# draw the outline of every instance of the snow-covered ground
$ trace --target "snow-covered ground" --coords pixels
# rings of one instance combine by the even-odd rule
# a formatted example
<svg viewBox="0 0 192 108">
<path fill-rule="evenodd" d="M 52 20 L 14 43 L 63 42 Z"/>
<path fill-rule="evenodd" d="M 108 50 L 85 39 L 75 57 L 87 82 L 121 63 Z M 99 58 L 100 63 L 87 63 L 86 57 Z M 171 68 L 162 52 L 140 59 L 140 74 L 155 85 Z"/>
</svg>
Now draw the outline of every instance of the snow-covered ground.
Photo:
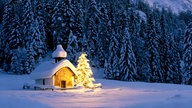
<svg viewBox="0 0 192 108">
<path fill-rule="evenodd" d="M 3 108 L 54 108 L 83 107 L 89 108 L 90 107 L 114 108 L 118 107 L 135 108 L 191 108 L 192 104 L 192 86 L 183 85 L 167 84 L 150 83 L 138 82 L 127 82 L 110 80 L 100 79 L 101 75 L 98 75 L 96 81 L 102 83 L 103 87 L 102 89 L 89 90 L 89 89 L 64 90 L 58 90 L 54 91 L 48 90 L 43 91 L 39 90 L 35 91 L 36 90 L 22 90 L 22 86 L 24 82 L 33 83 L 35 82 L 30 79 L 29 75 L 9 75 L 4 72 L 0 72 L 0 107 Z"/>
<path fill-rule="evenodd" d="M 162 9 L 160 8 L 165 7 L 163 8 L 168 9 L 170 8 L 174 13 L 178 13 L 182 11 L 184 11 L 191 10 L 192 12 L 192 0 L 144 0 L 148 3 L 149 3 L 150 6 L 154 6 L 154 7 Z"/>
</svg>

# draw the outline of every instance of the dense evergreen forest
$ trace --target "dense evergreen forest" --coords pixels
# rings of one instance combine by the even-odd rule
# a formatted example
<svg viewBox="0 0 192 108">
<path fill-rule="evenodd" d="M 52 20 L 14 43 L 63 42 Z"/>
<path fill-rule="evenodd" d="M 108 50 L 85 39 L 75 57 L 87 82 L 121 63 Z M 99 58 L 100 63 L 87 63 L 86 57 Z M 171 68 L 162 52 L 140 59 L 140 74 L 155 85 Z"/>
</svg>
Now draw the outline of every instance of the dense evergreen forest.
<svg viewBox="0 0 192 108">
<path fill-rule="evenodd" d="M 170 9 L 158 9 L 154 7 L 152 8 L 147 4 L 139 0 L 132 2 L 129 0 L 11 0 L 4 5 L 2 17 L 0 20 L 2 27 L 0 25 L 0 65 L 4 70 L 19 74 L 30 74 L 37 64 L 41 62 L 41 59 L 45 57 L 49 51 L 53 51 L 57 44 L 61 44 L 68 53 L 68 59 L 77 65 L 77 59 L 81 52 L 86 52 L 90 61 L 92 67 L 100 68 L 104 68 L 105 79 L 111 79 L 127 81 L 140 81 L 165 83 L 188 84 L 192 84 L 192 13 L 189 11 L 178 14 L 172 13 Z"/>
</svg>

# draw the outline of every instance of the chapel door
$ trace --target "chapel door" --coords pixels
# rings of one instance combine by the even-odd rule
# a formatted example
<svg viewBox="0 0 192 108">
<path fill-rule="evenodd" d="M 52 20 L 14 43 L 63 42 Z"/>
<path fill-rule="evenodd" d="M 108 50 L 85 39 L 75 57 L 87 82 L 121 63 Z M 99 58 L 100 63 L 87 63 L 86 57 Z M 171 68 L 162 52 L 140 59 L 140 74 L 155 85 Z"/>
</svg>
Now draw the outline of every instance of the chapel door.
<svg viewBox="0 0 192 108">
<path fill-rule="evenodd" d="M 66 81 L 61 81 L 61 88 L 66 88 Z"/>
</svg>

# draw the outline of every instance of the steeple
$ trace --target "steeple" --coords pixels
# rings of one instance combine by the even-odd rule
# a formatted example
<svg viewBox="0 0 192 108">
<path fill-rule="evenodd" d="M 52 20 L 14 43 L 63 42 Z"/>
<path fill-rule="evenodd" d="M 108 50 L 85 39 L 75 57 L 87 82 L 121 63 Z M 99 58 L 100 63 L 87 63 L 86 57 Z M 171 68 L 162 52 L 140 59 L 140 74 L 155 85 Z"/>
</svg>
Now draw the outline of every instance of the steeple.
<svg viewBox="0 0 192 108">
<path fill-rule="evenodd" d="M 52 53 L 52 58 L 56 59 L 55 60 L 55 64 L 56 63 L 63 59 L 67 57 L 67 52 L 63 49 L 62 45 L 57 45 L 57 46 L 56 50 Z"/>
</svg>

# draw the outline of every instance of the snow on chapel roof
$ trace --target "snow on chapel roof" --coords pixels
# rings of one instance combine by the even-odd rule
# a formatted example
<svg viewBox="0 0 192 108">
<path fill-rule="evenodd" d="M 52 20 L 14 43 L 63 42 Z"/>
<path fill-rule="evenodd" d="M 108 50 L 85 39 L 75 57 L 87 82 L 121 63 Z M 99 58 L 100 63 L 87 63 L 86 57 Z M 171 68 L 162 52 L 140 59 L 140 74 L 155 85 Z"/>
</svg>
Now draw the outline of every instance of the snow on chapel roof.
<svg viewBox="0 0 192 108">
<path fill-rule="evenodd" d="M 64 58 L 67 57 L 67 53 L 66 52 L 63 48 L 62 45 L 57 45 L 57 46 L 56 50 L 52 53 L 52 56 L 53 58 L 60 57 Z"/>
<path fill-rule="evenodd" d="M 54 62 L 52 61 L 45 62 L 39 65 L 31 74 L 31 78 L 34 79 L 50 78 L 51 78 L 51 76 L 55 74 L 58 70 L 64 67 L 67 67 L 72 70 L 75 75 L 77 75 L 76 68 L 74 66 L 69 60 L 65 59 L 63 60 L 62 60 L 56 63 L 52 63 Z"/>
</svg>

